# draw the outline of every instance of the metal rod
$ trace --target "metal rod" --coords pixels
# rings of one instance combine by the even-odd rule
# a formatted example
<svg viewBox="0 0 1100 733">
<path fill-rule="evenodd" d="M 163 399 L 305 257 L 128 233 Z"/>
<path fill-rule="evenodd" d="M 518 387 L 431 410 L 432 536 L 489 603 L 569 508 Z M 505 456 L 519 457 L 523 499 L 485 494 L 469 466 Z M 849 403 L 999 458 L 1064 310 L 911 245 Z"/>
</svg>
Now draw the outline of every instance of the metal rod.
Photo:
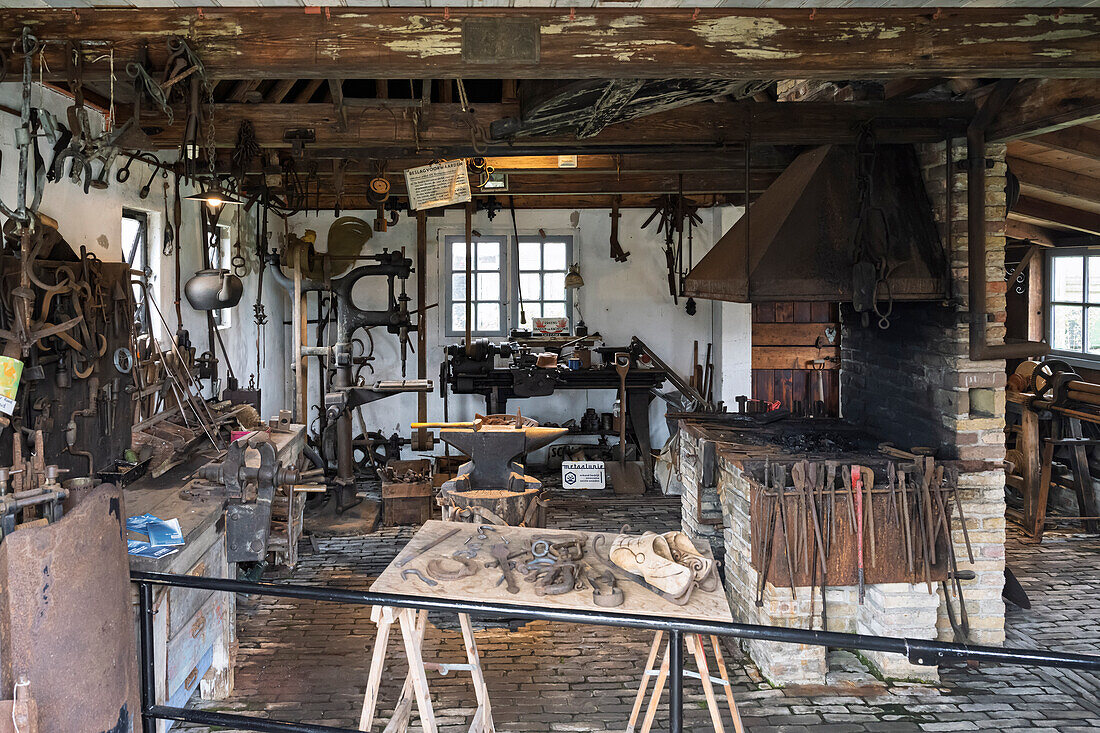
<svg viewBox="0 0 1100 733">
<path fill-rule="evenodd" d="M 673 629 L 670 633 L 669 638 L 670 649 L 669 653 L 670 665 L 669 690 L 669 710 L 670 722 L 669 727 L 670 733 L 683 733 L 683 674 L 684 668 L 682 631 Z"/>
<path fill-rule="evenodd" d="M 131 571 L 132 581 L 169 586 L 363 605 L 378 605 L 480 615 L 504 615 L 512 618 L 634 628 L 655 631 L 678 631 L 695 634 L 732 636 L 746 639 L 903 654 L 914 664 L 935 665 L 950 661 L 978 660 L 994 663 L 1094 670 L 1100 670 L 1100 656 L 1032 649 L 981 646 L 912 638 L 883 637 L 729 622 L 702 621 L 662 616 L 645 616 L 604 611 L 552 608 L 536 608 L 484 601 L 461 601 L 360 591 L 339 588 L 245 581 L 233 579 Z"/>
<path fill-rule="evenodd" d="M 291 722 L 257 717 L 175 707 L 155 705 L 148 710 L 149 714 L 159 719 L 167 719 L 201 724 L 226 729 L 257 731 L 261 733 L 358 733 L 355 729 Z"/>
<path fill-rule="evenodd" d="M 142 708 L 142 733 L 156 733 L 156 716 L 148 713 L 149 709 L 155 704 L 156 698 L 155 682 L 156 680 L 153 624 L 154 620 L 152 584 L 141 581 L 138 588 L 139 608 L 140 661 L 142 672 L 141 684 Z"/>
</svg>

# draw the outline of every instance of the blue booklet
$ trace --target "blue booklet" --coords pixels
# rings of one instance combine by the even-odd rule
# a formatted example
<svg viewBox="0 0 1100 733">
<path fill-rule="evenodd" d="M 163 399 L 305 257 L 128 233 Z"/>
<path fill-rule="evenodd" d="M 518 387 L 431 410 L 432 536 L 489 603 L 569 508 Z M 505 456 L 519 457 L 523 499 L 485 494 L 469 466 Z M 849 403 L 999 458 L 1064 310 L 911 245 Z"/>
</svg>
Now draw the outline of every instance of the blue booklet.
<svg viewBox="0 0 1100 733">
<path fill-rule="evenodd" d="M 146 542 L 135 540 L 128 540 L 127 543 L 128 554 L 146 558 L 159 559 L 174 553 L 178 551 L 178 547 L 155 547 Z"/>
<path fill-rule="evenodd" d="M 163 520 L 153 515 L 147 513 L 140 515 L 128 517 L 126 521 L 127 530 L 148 536 L 148 544 L 154 547 L 175 546 L 184 544 L 182 531 L 178 519 Z"/>
</svg>

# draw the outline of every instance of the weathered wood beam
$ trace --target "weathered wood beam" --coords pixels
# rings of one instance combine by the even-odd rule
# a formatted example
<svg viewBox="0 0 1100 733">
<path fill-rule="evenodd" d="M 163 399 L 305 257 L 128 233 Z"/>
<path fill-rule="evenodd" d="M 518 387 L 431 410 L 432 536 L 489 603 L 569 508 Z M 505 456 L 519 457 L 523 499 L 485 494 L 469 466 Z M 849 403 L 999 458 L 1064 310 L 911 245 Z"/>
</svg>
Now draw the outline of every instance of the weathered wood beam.
<svg viewBox="0 0 1100 733">
<path fill-rule="evenodd" d="M 162 68 L 167 54 L 163 39 L 175 35 L 189 39 L 211 75 L 217 78 L 361 78 L 368 73 L 385 78 L 608 78 L 887 78 L 903 76 L 1092 77 L 1100 75 L 1100 12 L 1092 9 L 975 8 L 907 9 L 896 8 L 780 9 L 582 9 L 528 8 L 504 11 L 486 8 L 355 9 L 333 8 L 325 14 L 303 12 L 303 8 L 87 9 L 75 14 L 66 9 L 7 9 L 0 12 L 1 41 L 7 49 L 25 24 L 43 41 L 82 39 L 96 55 L 113 46 L 117 58 L 134 59 L 144 43 L 156 68 Z M 50 45 L 46 57 L 55 79 L 65 75 L 61 46 Z M 107 64 L 92 64 L 86 73 L 107 76 Z"/>
<path fill-rule="evenodd" d="M 514 195 L 516 209 L 610 209 L 614 198 L 618 198 L 620 208 L 652 209 L 654 196 L 648 194 L 615 196 L 601 193 L 597 194 L 554 195 L 548 196 L 535 194 L 527 195 Z M 744 205 L 743 193 L 729 193 L 692 197 L 702 206 L 707 207 L 719 205 Z M 345 194 L 341 200 L 341 209 L 344 214 L 357 210 L 370 211 L 377 208 L 367 202 L 364 196 L 350 196 Z M 319 203 L 320 210 L 332 210 L 335 206 L 335 199 L 330 193 L 322 192 Z M 494 195 L 486 193 L 474 193 L 474 201 L 483 201 Z M 495 194 L 498 203 L 508 206 L 508 194 Z M 392 200 L 399 200 L 405 203 L 402 197 L 393 195 Z M 749 201 L 755 200 L 757 194 L 752 194 Z"/>
<path fill-rule="evenodd" d="M 1008 158 L 1008 167 L 1018 177 L 1022 190 L 1031 189 L 1041 193 L 1042 198 L 1056 198 L 1060 203 L 1064 199 L 1080 201 L 1100 205 L 1100 179 L 1086 175 L 1016 158 Z"/>
<path fill-rule="evenodd" d="M 1010 218 L 1042 226 L 1049 226 L 1059 229 L 1080 231 L 1100 236 L 1100 214 L 1093 212 L 1028 197 L 1021 196 L 1018 202 L 1008 214 Z"/>
<path fill-rule="evenodd" d="M 343 80 L 329 78 L 327 82 L 332 99 L 332 102 L 336 119 L 336 128 L 338 132 L 346 132 L 348 128 L 348 118 L 346 109 L 344 105 Z"/>
<path fill-rule="evenodd" d="M 226 101 L 235 102 L 244 102 L 250 93 L 255 91 L 259 87 L 263 80 L 261 79 L 248 79 L 236 83 L 227 97 Z"/>
<path fill-rule="evenodd" d="M 1007 141 L 1047 133 L 1091 121 L 1100 120 L 1100 79 L 1029 79 L 1019 83 L 1006 100 L 1002 111 L 989 127 L 986 137 L 990 141 Z"/>
<path fill-rule="evenodd" d="M 269 103 L 280 103 L 284 100 L 298 80 L 296 79 L 279 79 L 273 86 L 266 97 L 265 101 Z"/>
<path fill-rule="evenodd" d="M 508 191 L 481 190 L 484 195 L 568 196 L 573 195 L 646 195 L 654 197 L 678 192 L 678 175 L 674 173 L 616 174 L 604 173 L 573 177 L 532 173 L 511 173 L 508 177 Z M 744 174 L 738 171 L 720 171 L 712 173 L 702 173 L 684 177 L 684 195 L 699 196 L 718 193 L 740 193 L 744 191 Z M 763 192 L 782 171 L 772 169 L 751 172 L 749 184 L 751 192 Z M 352 196 L 365 196 L 371 175 L 350 174 L 345 177 L 345 194 Z M 407 192 L 403 175 L 399 171 L 386 176 L 391 184 L 391 195 L 402 196 Z"/>
<path fill-rule="evenodd" d="M 1080 125 L 1033 137 L 1027 138 L 1027 143 L 1089 159 L 1095 161 L 1100 161 L 1100 130 Z"/>
<path fill-rule="evenodd" d="M 310 100 L 324 82 L 322 79 L 310 79 L 301 91 L 295 96 L 294 103 L 299 105 L 309 103 Z"/>
<path fill-rule="evenodd" d="M 1051 247 L 1056 244 L 1059 238 L 1057 233 L 1046 227 L 1014 219 L 1010 216 L 1005 223 L 1005 235 L 1009 238 Z"/>
<path fill-rule="evenodd" d="M 596 136 L 580 141 L 570 136 L 549 136 L 519 140 L 515 142 L 475 140 L 471 123 L 479 128 L 490 120 L 519 114 L 516 105 L 477 105 L 474 116 L 462 112 L 459 105 L 433 104 L 421 111 L 419 119 L 406 111 L 366 108 L 349 118 L 347 132 L 340 132 L 331 104 L 272 105 L 215 104 L 216 145 L 232 148 L 240 122 L 247 119 L 253 124 L 260 146 L 267 148 L 292 147 L 283 140 L 286 129 L 309 128 L 316 133 L 314 148 L 366 148 L 389 155 L 411 155 L 426 149 L 450 148 L 455 155 L 543 154 L 597 152 L 631 152 L 627 150 L 600 150 L 614 146 L 659 148 L 687 143 L 716 148 L 743 142 L 750 133 L 753 145 L 806 145 L 854 142 L 863 124 L 871 123 L 878 141 L 886 143 L 932 142 L 942 140 L 947 128 L 960 134 L 974 108 L 968 103 L 891 102 L 791 103 L 732 102 L 699 104 L 607 127 Z M 153 135 L 154 144 L 168 149 L 178 145 L 185 116 L 180 109 L 173 126 L 155 117 L 143 118 L 143 124 L 165 125 L 160 133 Z"/>
</svg>

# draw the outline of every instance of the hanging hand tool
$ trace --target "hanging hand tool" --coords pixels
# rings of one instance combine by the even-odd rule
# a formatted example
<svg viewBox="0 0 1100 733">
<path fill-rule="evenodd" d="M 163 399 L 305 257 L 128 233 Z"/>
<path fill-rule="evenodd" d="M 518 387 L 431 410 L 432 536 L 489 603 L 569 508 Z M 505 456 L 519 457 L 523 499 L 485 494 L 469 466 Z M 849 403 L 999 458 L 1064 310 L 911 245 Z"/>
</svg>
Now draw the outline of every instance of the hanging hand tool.
<svg viewBox="0 0 1100 733">
<path fill-rule="evenodd" d="M 852 465 L 850 479 L 853 492 L 853 500 L 856 518 L 855 522 L 857 541 L 857 567 L 858 589 L 858 603 L 862 606 L 865 596 L 865 586 L 863 542 L 862 484 L 862 475 L 861 468 L 857 465 Z"/>
<path fill-rule="evenodd" d="M 784 490 L 784 486 L 786 479 L 785 470 L 781 467 L 777 467 L 777 476 L 774 481 L 784 541 L 784 553 L 788 570 L 790 587 L 793 600 L 797 600 L 795 588 L 795 581 L 794 564 L 792 555 L 791 538 L 786 509 L 786 500 Z"/>
<path fill-rule="evenodd" d="M 861 475 L 862 483 L 866 492 L 866 497 L 863 508 L 865 515 L 865 521 L 867 528 L 870 553 L 870 563 L 871 567 L 875 567 L 877 563 L 874 514 L 873 507 L 873 490 L 875 478 L 873 470 L 868 467 L 861 467 Z"/>
<path fill-rule="evenodd" d="M 612 200 L 612 204 L 610 216 L 611 222 L 610 245 L 610 257 L 617 262 L 626 262 L 630 254 L 629 252 L 625 252 L 621 246 L 618 239 L 619 227 L 619 220 L 622 216 L 619 212 L 620 196 L 615 196 Z"/>
<path fill-rule="evenodd" d="M 915 571 L 914 564 L 912 540 L 912 531 L 910 523 L 910 513 L 907 500 L 906 475 L 906 471 L 902 470 L 897 472 L 898 488 L 900 499 L 900 507 L 902 532 L 906 555 L 908 572 L 911 580 Z"/>
<path fill-rule="evenodd" d="M 761 491 L 761 504 L 767 501 L 766 520 L 761 526 L 762 545 L 757 597 L 756 602 L 756 607 L 762 607 L 768 577 L 772 560 L 772 553 L 775 535 L 778 530 L 777 523 L 778 518 L 777 511 L 777 502 L 773 497 L 769 498 L 768 493 Z"/>
</svg>

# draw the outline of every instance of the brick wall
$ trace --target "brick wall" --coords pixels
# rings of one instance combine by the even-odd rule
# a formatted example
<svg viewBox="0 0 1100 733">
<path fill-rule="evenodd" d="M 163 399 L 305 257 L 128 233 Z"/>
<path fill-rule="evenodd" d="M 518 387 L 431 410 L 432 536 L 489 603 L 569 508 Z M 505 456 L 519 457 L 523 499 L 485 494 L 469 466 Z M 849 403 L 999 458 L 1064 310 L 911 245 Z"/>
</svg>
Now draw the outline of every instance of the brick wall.
<svg viewBox="0 0 1100 733">
<path fill-rule="evenodd" d="M 896 304 L 890 329 L 864 328 L 850 307 L 845 309 L 842 361 L 842 407 L 845 418 L 902 447 L 925 446 L 934 448 L 941 457 L 955 461 L 960 471 L 959 485 L 976 563 L 962 563 L 959 568 L 976 570 L 977 579 L 963 583 L 972 626 L 971 641 L 988 645 L 1004 642 L 1004 606 L 1000 599 L 1004 567 L 1004 409 L 1005 361 L 972 362 L 968 359 L 967 236 L 966 174 L 960 171 L 952 178 L 952 227 L 946 227 L 946 154 L 944 142 L 918 147 L 923 173 L 943 240 L 948 246 L 951 271 L 951 300 L 941 304 Z M 1005 177 L 1005 146 L 989 145 L 986 200 L 987 244 L 986 276 L 988 283 L 989 343 L 998 343 L 1004 336 L 1005 300 L 1004 263 Z M 940 638 L 952 638 L 945 607 L 940 599 L 938 628 Z M 956 523 L 956 547 L 962 561 L 966 561 L 961 529 Z M 965 160 L 965 145 L 956 142 L 952 154 L 953 161 Z"/>
</svg>

